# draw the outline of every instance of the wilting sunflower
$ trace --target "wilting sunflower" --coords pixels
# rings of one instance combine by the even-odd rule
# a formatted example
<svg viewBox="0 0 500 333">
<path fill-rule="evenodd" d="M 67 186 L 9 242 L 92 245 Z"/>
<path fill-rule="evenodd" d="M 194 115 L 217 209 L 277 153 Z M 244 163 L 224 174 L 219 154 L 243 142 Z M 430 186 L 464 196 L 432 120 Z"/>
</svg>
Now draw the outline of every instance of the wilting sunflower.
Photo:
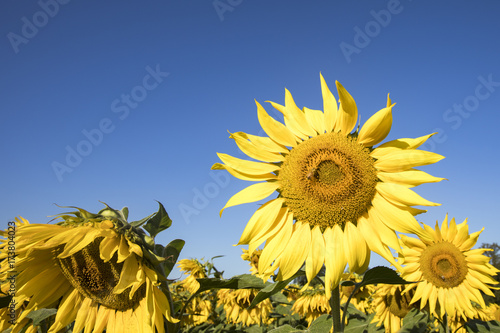
<svg viewBox="0 0 500 333">
<path fill-rule="evenodd" d="M 421 300 L 420 309 L 424 308 L 428 304 L 430 314 L 442 319 L 445 313 L 452 317 L 473 318 L 476 312 L 473 307 L 473 301 L 484 308 L 485 304 L 481 291 L 487 295 L 494 296 L 489 286 L 499 283 L 492 278 L 499 271 L 488 262 L 490 258 L 482 254 L 488 249 L 472 249 L 483 229 L 469 235 L 467 220 L 457 226 L 453 217 L 448 224 L 448 216 L 446 216 L 440 228 L 437 221 L 434 229 L 424 224 L 428 237 L 418 239 L 401 235 L 402 250 L 400 257 L 403 267 L 401 276 L 408 281 L 422 281 L 416 284 L 409 285 L 406 290 L 415 288 L 415 293 L 412 299 L 412 303 Z"/>
<path fill-rule="evenodd" d="M 394 105 L 388 97 L 387 106 L 368 119 L 360 130 L 353 131 L 359 118 L 355 101 L 340 83 L 336 83 L 340 101 L 339 106 L 321 75 L 321 85 L 324 111 L 297 108 L 290 92 L 286 90 L 284 106 L 270 102 L 284 117 L 284 124 L 273 119 L 257 101 L 258 120 L 269 138 L 238 132 L 230 136 L 244 153 L 258 161 L 243 160 L 224 154 L 217 154 L 222 162 L 214 164 L 213 169 L 224 169 L 237 178 L 250 181 L 264 181 L 249 186 L 231 197 L 221 211 L 228 207 L 261 200 L 278 191 L 278 197 L 267 202 L 254 212 L 237 244 L 248 244 L 250 254 L 262 243 L 266 243 L 259 261 L 259 272 L 268 278 L 279 267 L 278 280 L 290 278 L 305 262 L 308 281 L 312 280 L 325 263 L 326 292 L 329 296 L 332 288 L 337 286 L 347 264 L 351 271 L 362 273 L 368 267 L 371 249 L 397 266 L 389 248 L 400 249 L 395 231 L 424 235 L 414 215 L 424 211 L 411 207 L 416 205 L 431 206 L 439 205 L 420 197 L 410 188 L 424 183 L 437 182 L 443 180 L 413 168 L 434 163 L 444 158 L 440 155 L 418 149 L 432 134 L 413 139 L 407 138 L 387 142 L 375 148 L 389 133 L 392 123 L 392 109 Z"/>
<path fill-rule="evenodd" d="M 154 332 L 164 332 L 164 317 L 171 322 L 177 322 L 171 316 L 170 305 L 166 295 L 160 290 L 161 276 L 150 259 L 152 254 L 145 246 L 145 235 L 116 217 L 116 211 L 105 210 L 100 214 L 91 214 L 81 209 L 73 215 L 66 214 L 59 216 L 64 220 L 57 224 L 31 224 L 23 218 L 16 219 L 15 234 L 15 249 L 16 257 L 13 264 L 7 256 L 8 242 L 2 241 L 1 252 L 0 280 L 4 282 L 15 274 L 15 293 L 13 300 L 18 315 L 15 319 L 16 324 L 12 326 L 13 332 L 17 332 L 22 329 L 30 312 L 44 308 L 57 308 L 57 313 L 48 332 L 58 332 L 74 321 L 73 332 L 100 332 Z M 6 312 L 2 311 L 0 330 L 4 330 L 12 324 Z M 7 237 L 7 232 L 2 232 L 2 236 Z"/>
<path fill-rule="evenodd" d="M 207 276 L 204 266 L 196 259 L 183 259 L 178 261 L 178 266 L 183 273 L 189 276 L 177 283 L 182 285 L 193 295 L 198 289 L 200 285 L 197 279 L 200 278 L 206 278 Z"/>
<path fill-rule="evenodd" d="M 233 323 L 235 324 L 240 323 L 244 326 L 249 326 L 262 323 L 265 324 L 269 324 L 274 320 L 268 316 L 272 312 L 273 308 L 271 301 L 267 299 L 259 303 L 251 309 L 248 308 L 255 297 L 258 294 L 259 290 L 255 289 L 220 289 L 217 294 L 217 305 L 222 305 L 226 314 L 226 318 L 229 323 Z"/>
<path fill-rule="evenodd" d="M 258 275 L 258 264 L 260 256 L 262 252 L 262 250 L 260 249 L 256 249 L 251 255 L 247 249 L 242 249 L 243 253 L 241 256 L 242 260 L 249 261 L 250 266 L 251 266 L 250 270 L 252 275 Z"/>
<path fill-rule="evenodd" d="M 371 322 L 378 322 L 377 326 L 384 324 L 385 332 L 397 332 L 401 328 L 403 319 L 412 308 L 418 307 L 414 304 L 410 304 L 412 298 L 413 290 L 408 293 L 403 293 L 404 286 L 398 285 L 378 285 L 374 294 L 373 305 L 375 309 L 375 316 Z"/>
<path fill-rule="evenodd" d="M 356 309 L 367 314 L 374 312 L 373 306 L 371 301 L 372 295 L 375 290 L 375 286 L 371 284 L 360 287 L 352 297 L 351 296 L 350 302 Z M 344 286 L 342 285 L 340 289 L 340 303 L 345 304 L 353 292 L 355 288 L 354 286 Z M 355 273 L 348 274 L 344 273 L 341 280 L 352 281 L 358 283 L 362 281 L 362 277 Z"/>
<path fill-rule="evenodd" d="M 292 307 L 292 311 L 298 314 L 302 317 L 307 321 L 309 325 L 321 315 L 331 313 L 331 308 L 327 297 L 324 290 L 320 284 L 315 286 L 309 286 L 301 291 L 298 297 L 295 301 Z"/>
</svg>

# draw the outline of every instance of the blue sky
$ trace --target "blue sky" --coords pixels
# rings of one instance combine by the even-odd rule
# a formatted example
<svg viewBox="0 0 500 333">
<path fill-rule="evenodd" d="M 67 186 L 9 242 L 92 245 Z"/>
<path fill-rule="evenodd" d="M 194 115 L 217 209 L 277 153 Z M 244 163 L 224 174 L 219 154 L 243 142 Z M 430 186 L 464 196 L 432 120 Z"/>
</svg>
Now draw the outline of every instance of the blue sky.
<svg viewBox="0 0 500 333">
<path fill-rule="evenodd" d="M 388 92 L 395 103 L 393 126 L 387 140 L 439 132 L 424 148 L 447 157 L 438 163 L 420 169 L 450 180 L 418 187 L 416 191 L 429 200 L 443 203 L 417 218 L 431 226 L 448 213 L 460 222 L 468 217 L 471 231 L 486 228 L 478 242 L 500 242 L 497 213 L 499 194 L 497 128 L 500 117 L 500 46 L 498 42 L 500 1 L 443 1 L 438 3 L 418 1 L 271 1 L 227 0 L 205 1 L 110 1 L 42 0 L 38 1 L 5 1 L 0 4 L 0 92 L 0 122 L 1 226 L 20 215 L 35 223 L 46 223 L 50 216 L 64 211 L 53 204 L 78 206 L 94 212 L 102 208 L 101 200 L 118 209 L 128 205 L 132 221 L 157 211 L 156 199 L 164 204 L 174 222 L 172 227 L 158 236 L 157 241 L 164 244 L 179 237 L 187 242 L 180 258 L 226 256 L 215 261 L 226 277 L 247 272 L 248 265 L 239 258 L 241 247 L 233 247 L 258 203 L 228 208 L 220 219 L 218 212 L 230 197 L 249 183 L 209 169 L 220 152 L 244 158 L 226 131 L 261 135 L 254 100 L 284 102 L 284 88 L 290 89 L 298 106 L 321 109 L 320 71 L 333 89 L 335 80 L 340 81 L 356 100 L 362 123 L 385 105 Z M 388 263 L 374 256 L 371 266 Z"/>
</svg>

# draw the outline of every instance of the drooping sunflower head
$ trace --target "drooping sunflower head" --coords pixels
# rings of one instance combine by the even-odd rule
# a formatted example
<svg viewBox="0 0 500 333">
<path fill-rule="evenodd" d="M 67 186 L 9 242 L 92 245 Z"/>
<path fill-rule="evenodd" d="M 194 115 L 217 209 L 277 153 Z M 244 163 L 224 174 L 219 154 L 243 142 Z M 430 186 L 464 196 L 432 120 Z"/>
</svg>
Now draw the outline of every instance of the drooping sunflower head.
<svg viewBox="0 0 500 333">
<path fill-rule="evenodd" d="M 375 251 L 397 266 L 389 247 L 399 250 L 399 242 L 395 232 L 413 233 L 427 237 L 413 216 L 424 211 L 411 206 L 433 206 L 438 205 L 421 197 L 412 190 L 414 186 L 443 180 L 414 168 L 442 160 L 441 155 L 416 149 L 433 134 L 413 139 L 407 138 L 390 141 L 376 147 L 389 133 L 392 123 L 392 110 L 394 105 L 388 96 L 386 106 L 369 118 L 359 130 L 355 129 L 359 117 L 355 100 L 340 83 L 336 82 L 339 104 L 320 75 L 323 100 L 323 111 L 298 107 L 289 91 L 285 89 L 285 105 L 270 102 L 283 116 L 284 124 L 272 118 L 260 104 L 256 102 L 259 121 L 268 138 L 240 132 L 230 134 L 239 148 L 254 161 L 244 160 L 224 154 L 217 154 L 222 162 L 214 164 L 213 169 L 225 170 L 239 179 L 258 182 L 233 195 L 221 211 L 228 207 L 262 200 L 276 192 L 277 197 L 263 204 L 249 220 L 238 244 L 248 244 L 250 253 L 265 242 L 258 266 L 259 273 L 266 279 L 278 269 L 278 279 L 288 279 L 306 262 L 306 277 L 310 282 L 325 264 L 326 292 L 337 285 L 347 265 L 352 272 L 362 273 L 368 266 L 371 251 Z"/>
<path fill-rule="evenodd" d="M 422 281 L 415 285 L 409 285 L 407 289 L 415 288 L 415 294 L 411 302 L 421 301 L 421 309 L 428 304 L 430 313 L 437 317 L 442 318 L 446 312 L 451 317 L 473 318 L 475 312 L 473 302 L 484 308 L 485 304 L 481 291 L 488 295 L 493 296 L 493 292 L 489 289 L 498 282 L 493 279 L 498 270 L 488 263 L 489 258 L 483 254 L 487 249 L 471 249 L 475 244 L 482 230 L 469 235 L 467 220 L 457 226 L 453 217 L 449 222 L 447 215 L 440 228 L 437 222 L 434 229 L 424 224 L 428 237 L 424 240 L 401 235 L 402 251 L 400 255 L 401 262 L 404 266 L 402 272 L 402 277 L 409 281 Z"/>
<path fill-rule="evenodd" d="M 197 279 L 200 278 L 206 278 L 207 274 L 204 265 L 199 262 L 198 260 L 194 259 L 182 259 L 178 261 L 178 265 L 181 271 L 183 271 L 185 275 L 189 275 L 185 279 L 179 282 L 182 286 L 188 290 L 193 295 L 198 289 L 200 285 Z"/>
<path fill-rule="evenodd" d="M 260 256 L 262 252 L 262 250 L 261 249 L 257 249 L 250 254 L 248 250 L 244 249 L 242 249 L 243 253 L 241 256 L 242 260 L 249 261 L 250 266 L 251 266 L 250 270 L 253 275 L 258 275 L 258 264 Z"/>
<path fill-rule="evenodd" d="M 115 326 L 118 330 L 125 324 L 150 330 L 156 328 L 163 331 L 163 316 L 174 323 L 166 296 L 160 289 L 161 284 L 166 278 L 162 263 L 162 259 L 153 252 L 154 243 L 137 224 L 129 224 L 126 220 L 127 210 L 116 211 L 108 207 L 97 214 L 92 214 L 82 209 L 75 212 L 58 215 L 60 221 L 56 224 L 30 224 L 27 220 L 19 219 L 13 228 L 13 240 L 16 245 L 16 258 L 10 257 L 6 243 L 0 246 L 2 261 L 0 268 L 0 277 L 3 282 L 15 273 L 16 291 L 14 298 L 17 310 L 21 309 L 14 330 L 21 329 L 26 317 L 30 312 L 44 308 L 58 308 L 50 331 L 58 331 L 74 321 L 74 330 L 79 331 L 84 328 L 98 331 L 105 328 L 111 332 L 116 318 L 121 317 L 120 326 Z M 146 316 L 145 309 L 154 309 L 156 316 Z M 0 325 L 3 328 L 7 322 L 3 312 Z M 8 239 L 11 237 L 7 231 L 0 234 Z"/>
<path fill-rule="evenodd" d="M 373 301 L 375 309 L 375 316 L 372 322 L 378 322 L 377 326 L 384 324 L 385 330 L 387 332 L 397 332 L 401 327 L 403 318 L 410 312 L 412 308 L 416 308 L 416 305 L 411 303 L 413 291 L 404 294 L 404 286 L 398 285 L 381 285 L 376 288 Z"/>
<path fill-rule="evenodd" d="M 226 314 L 226 318 L 229 323 L 233 323 L 235 324 L 240 323 L 244 326 L 250 326 L 256 324 L 260 325 L 260 323 L 269 324 L 274 320 L 269 316 L 273 309 L 271 301 L 267 299 L 259 303 L 253 308 L 249 309 L 249 307 L 256 295 L 258 294 L 259 290 L 255 289 L 222 289 L 217 292 L 217 305 L 222 305 Z"/>
</svg>

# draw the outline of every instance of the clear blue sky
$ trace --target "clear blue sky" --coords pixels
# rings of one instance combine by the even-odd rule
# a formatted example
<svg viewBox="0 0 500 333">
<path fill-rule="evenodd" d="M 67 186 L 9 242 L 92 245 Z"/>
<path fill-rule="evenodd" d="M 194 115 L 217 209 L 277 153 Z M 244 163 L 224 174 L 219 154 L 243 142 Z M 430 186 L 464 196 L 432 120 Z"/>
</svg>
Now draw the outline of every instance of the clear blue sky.
<svg viewBox="0 0 500 333">
<path fill-rule="evenodd" d="M 233 247 L 258 204 L 247 204 L 227 209 L 220 219 L 218 213 L 228 199 L 249 183 L 209 170 L 220 152 L 244 158 L 226 132 L 242 131 L 261 135 L 254 100 L 284 102 L 284 87 L 291 91 L 298 106 L 321 109 L 320 71 L 332 88 L 338 79 L 356 100 L 362 122 L 385 105 L 387 92 L 395 103 L 393 128 L 387 140 L 403 137 L 416 137 L 437 131 L 441 134 L 423 148 L 445 155 L 444 161 L 421 169 L 450 181 L 420 186 L 415 190 L 426 198 L 444 205 L 430 208 L 419 220 L 432 225 L 448 213 L 461 221 L 468 216 L 471 232 L 486 227 L 478 242 L 499 242 L 498 209 L 500 181 L 498 175 L 498 126 L 500 118 L 500 19 L 500 1 L 441 1 L 271 1 L 230 0 L 210 1 L 93 1 L 44 0 L 38 1 L 3 1 L 0 5 L 0 121 L 1 227 L 18 215 L 38 223 L 46 223 L 50 216 L 64 211 L 53 204 L 74 205 L 93 211 L 102 209 L 101 200 L 116 208 L 128 205 L 133 221 L 157 210 L 156 199 L 164 204 L 175 224 L 157 238 L 163 245 L 178 237 L 187 241 L 180 258 L 226 256 L 215 261 L 226 277 L 247 272 L 247 263 L 240 260 L 241 247 Z M 372 266 L 387 262 L 374 258 Z"/>
</svg>

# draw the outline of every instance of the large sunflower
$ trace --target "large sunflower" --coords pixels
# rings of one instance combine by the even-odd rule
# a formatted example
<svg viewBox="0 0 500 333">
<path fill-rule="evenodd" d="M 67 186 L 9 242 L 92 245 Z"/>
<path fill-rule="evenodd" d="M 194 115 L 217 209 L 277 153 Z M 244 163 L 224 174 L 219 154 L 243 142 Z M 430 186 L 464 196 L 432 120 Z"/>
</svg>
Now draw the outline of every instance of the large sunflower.
<svg viewBox="0 0 500 333">
<path fill-rule="evenodd" d="M 416 284 L 408 285 L 407 290 L 415 288 L 415 293 L 412 299 L 412 303 L 421 300 L 420 309 L 424 308 L 428 303 L 429 313 L 441 319 L 446 312 L 450 317 L 474 318 L 476 313 L 472 301 L 485 308 L 485 304 L 481 291 L 487 295 L 494 296 L 489 285 L 498 284 L 492 277 L 499 271 L 488 262 L 490 258 L 482 254 L 488 249 L 471 249 L 475 244 L 482 230 L 469 235 L 467 220 L 457 226 L 453 217 L 448 224 L 448 216 L 445 217 L 440 229 L 437 221 L 434 229 L 424 224 L 428 237 L 418 239 L 401 235 L 402 250 L 400 254 L 401 264 L 404 265 L 401 276 L 408 281 L 422 281 Z"/>
<path fill-rule="evenodd" d="M 222 162 L 214 164 L 213 169 L 224 169 L 237 178 L 250 181 L 264 181 L 249 186 L 231 197 L 221 211 L 228 207 L 261 200 L 278 191 L 278 197 L 267 202 L 254 213 L 243 232 L 238 244 L 248 244 L 250 254 L 262 243 L 267 242 L 259 261 L 259 272 L 267 278 L 279 267 L 278 279 L 289 279 L 306 261 L 306 273 L 309 282 L 326 264 L 326 292 L 329 297 L 332 288 L 337 286 L 347 264 L 353 272 L 363 272 L 368 267 L 371 249 L 396 265 L 389 247 L 400 249 L 395 231 L 424 235 L 414 215 L 423 211 L 412 207 L 416 205 L 433 206 L 438 205 L 419 196 L 411 188 L 423 183 L 437 182 L 443 180 L 413 168 L 442 160 L 442 155 L 416 149 L 433 134 L 413 139 L 406 138 L 387 142 L 375 148 L 389 133 L 392 123 L 392 109 L 394 105 L 388 97 L 387 106 L 368 119 L 360 130 L 353 132 L 358 118 L 356 102 L 340 83 L 336 83 L 340 101 L 339 106 L 321 75 L 321 84 L 324 110 L 299 109 L 287 89 L 284 106 L 270 102 L 284 117 L 284 124 L 274 120 L 257 101 L 258 120 L 269 137 L 261 137 L 239 132 L 230 135 L 244 153 L 259 161 L 247 161 L 224 154 L 217 154 Z"/>
<path fill-rule="evenodd" d="M 57 308 L 57 313 L 48 332 L 58 332 L 74 321 L 73 332 L 128 332 L 164 332 L 164 317 L 171 322 L 177 321 L 171 315 L 170 305 L 166 295 L 160 290 L 161 276 L 147 256 L 151 255 L 140 240 L 144 240 L 144 234 L 137 234 L 135 228 L 127 227 L 113 216 L 114 212 L 108 211 L 96 215 L 81 210 L 74 216 L 62 214 L 63 221 L 58 224 L 31 224 L 23 218 L 17 219 L 14 227 L 15 259 L 11 261 L 7 239 L 2 241 L 0 275 L 2 291 L 9 287 L 6 281 L 14 280 L 15 288 L 11 304 L 15 305 L 16 318 L 10 318 L 9 311 L 2 309 L 0 321 L 0 331 L 12 326 L 12 332 L 18 332 L 28 323 L 27 316 L 30 312 L 44 308 Z M 2 232 L 2 236 L 7 237 L 9 232 Z"/>
</svg>

